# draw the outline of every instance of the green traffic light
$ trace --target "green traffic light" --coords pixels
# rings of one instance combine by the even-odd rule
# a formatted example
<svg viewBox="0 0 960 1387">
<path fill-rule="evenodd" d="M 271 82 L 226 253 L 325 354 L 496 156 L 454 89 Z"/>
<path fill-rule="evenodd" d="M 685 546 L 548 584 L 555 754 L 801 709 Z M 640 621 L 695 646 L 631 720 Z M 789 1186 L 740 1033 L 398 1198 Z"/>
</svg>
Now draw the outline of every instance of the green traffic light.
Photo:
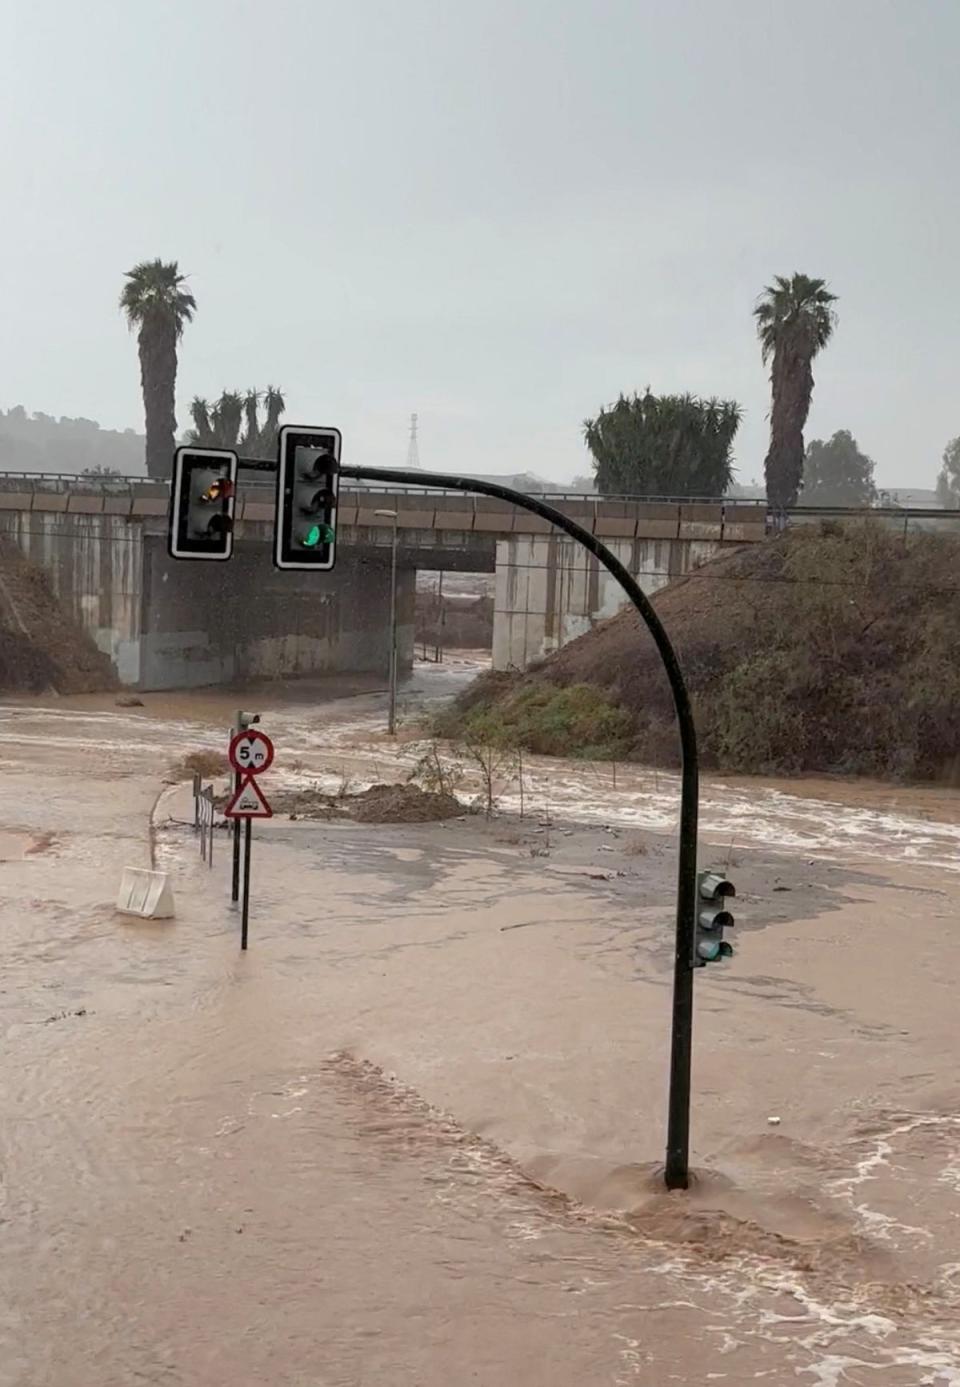
<svg viewBox="0 0 960 1387">
<path fill-rule="evenodd" d="M 329 526 L 321 524 L 313 524 L 307 530 L 301 541 L 303 547 L 313 548 L 332 542 L 333 534 Z"/>
</svg>

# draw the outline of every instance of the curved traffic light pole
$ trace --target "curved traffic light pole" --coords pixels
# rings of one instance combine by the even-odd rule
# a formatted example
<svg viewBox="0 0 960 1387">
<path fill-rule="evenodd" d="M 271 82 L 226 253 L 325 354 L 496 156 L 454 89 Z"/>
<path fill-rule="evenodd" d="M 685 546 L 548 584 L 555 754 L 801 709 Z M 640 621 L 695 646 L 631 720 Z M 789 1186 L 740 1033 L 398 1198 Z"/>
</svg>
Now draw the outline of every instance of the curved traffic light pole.
<svg viewBox="0 0 960 1387">
<path fill-rule="evenodd" d="M 607 569 L 636 608 L 653 638 L 667 674 L 678 720 L 682 760 L 671 1050 L 665 1182 L 669 1189 L 686 1189 L 689 1182 L 689 1144 L 695 929 L 697 892 L 698 760 L 696 733 L 689 696 L 674 648 L 652 605 L 628 570 L 600 540 L 570 517 L 541 500 L 496 483 L 438 473 L 357 466 L 341 466 L 340 477 L 482 494 L 507 501 L 544 519 L 576 540 Z"/>
</svg>

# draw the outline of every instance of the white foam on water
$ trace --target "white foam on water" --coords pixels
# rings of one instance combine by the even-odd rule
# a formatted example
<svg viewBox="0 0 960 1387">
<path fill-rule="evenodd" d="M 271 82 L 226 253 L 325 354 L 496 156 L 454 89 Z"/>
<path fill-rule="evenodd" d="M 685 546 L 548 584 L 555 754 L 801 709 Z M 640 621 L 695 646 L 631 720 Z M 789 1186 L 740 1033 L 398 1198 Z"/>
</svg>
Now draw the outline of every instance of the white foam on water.
<svg viewBox="0 0 960 1387">
<path fill-rule="evenodd" d="M 848 1200 L 861 1225 L 876 1237 L 889 1242 L 894 1231 L 929 1241 L 932 1237 L 930 1230 L 903 1222 L 872 1208 L 864 1201 L 856 1202 L 855 1190 L 877 1178 L 881 1171 L 890 1169 L 897 1139 L 923 1129 L 938 1129 L 955 1130 L 960 1138 L 960 1115 L 936 1113 L 918 1113 L 905 1116 L 888 1129 L 875 1134 L 869 1139 L 870 1147 L 862 1157 L 854 1162 L 853 1173 L 827 1182 L 825 1188 L 830 1193 Z M 951 1184 L 953 1188 L 960 1189 L 960 1148 L 948 1160 L 938 1177 L 938 1182 Z"/>
<path fill-rule="evenodd" d="M 960 1194 L 960 1150 L 950 1158 L 938 1177 L 938 1182 L 949 1185 L 954 1190 Z"/>
<path fill-rule="evenodd" d="M 706 781 L 701 788 L 701 831 L 705 837 L 768 846 L 829 859 L 875 858 L 960 872 L 960 825 L 903 813 L 804 797 L 760 785 L 747 788 Z M 312 762 L 301 771 L 307 781 L 337 774 L 332 758 L 348 761 L 351 780 L 406 779 L 421 753 L 423 744 L 386 741 L 383 713 L 379 708 L 356 709 L 369 695 L 308 708 L 281 707 L 264 713 L 264 721 L 279 748 L 270 783 L 286 783 L 292 761 Z M 618 785 L 614 789 L 612 766 L 525 756 L 524 761 L 524 809 L 530 813 L 555 815 L 586 822 L 670 833 L 676 827 L 679 802 L 679 777 L 627 764 L 618 766 Z M 160 720 L 120 712 L 6 705 L 0 712 L 0 745 L 104 751 L 126 756 L 147 750 L 171 758 L 184 749 L 225 749 L 226 732 L 185 720 Z M 498 801 L 500 808 L 519 813 L 520 797 L 515 774 L 499 786 Z M 480 788 L 468 765 L 464 794 L 476 794 Z M 450 763 L 465 759 L 441 745 L 441 758 Z M 356 771 L 365 762 L 366 774 Z"/>
</svg>

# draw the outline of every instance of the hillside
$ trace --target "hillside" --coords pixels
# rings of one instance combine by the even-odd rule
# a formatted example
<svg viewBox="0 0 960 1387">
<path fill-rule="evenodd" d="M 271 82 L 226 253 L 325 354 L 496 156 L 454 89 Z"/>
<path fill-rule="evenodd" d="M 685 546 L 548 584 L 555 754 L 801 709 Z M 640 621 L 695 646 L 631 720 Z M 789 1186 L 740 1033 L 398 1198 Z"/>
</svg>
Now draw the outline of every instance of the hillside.
<svg viewBox="0 0 960 1387">
<path fill-rule="evenodd" d="M 130 429 L 121 432 L 102 428 L 96 421 L 83 418 L 53 417 L 36 411 L 31 415 L 19 404 L 6 412 L 0 409 L 0 468 L 13 471 L 41 471 L 79 473 L 89 468 L 110 469 L 125 475 L 139 475 L 145 472 L 144 456 L 145 438 Z"/>
<path fill-rule="evenodd" d="M 960 767 L 960 537 L 922 534 L 905 537 L 871 524 L 796 529 L 775 540 L 726 554 L 661 591 L 653 602 L 676 648 L 693 698 L 704 765 L 728 771 L 796 773 L 813 771 L 951 780 Z M 579 726 L 566 747 L 536 745 L 527 728 L 534 705 L 558 727 L 557 710 L 577 701 L 605 717 L 620 749 L 632 758 L 663 766 L 677 763 L 677 737 L 670 693 L 654 645 L 632 609 L 600 624 L 523 676 L 491 676 L 468 691 L 456 716 L 519 730 L 518 741 L 535 749 L 577 751 L 590 736 Z"/>
</svg>

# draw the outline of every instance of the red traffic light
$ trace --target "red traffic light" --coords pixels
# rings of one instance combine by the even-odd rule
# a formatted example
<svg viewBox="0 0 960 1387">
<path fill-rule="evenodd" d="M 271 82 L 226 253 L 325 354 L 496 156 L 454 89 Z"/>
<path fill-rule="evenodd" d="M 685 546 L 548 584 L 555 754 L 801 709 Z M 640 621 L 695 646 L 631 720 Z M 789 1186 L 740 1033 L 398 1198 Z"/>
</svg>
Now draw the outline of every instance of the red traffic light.
<svg viewBox="0 0 960 1387">
<path fill-rule="evenodd" d="M 224 477 L 214 480 L 201 494 L 199 499 L 204 502 L 214 502 L 228 499 L 234 495 L 234 483 L 228 478 Z"/>
</svg>

